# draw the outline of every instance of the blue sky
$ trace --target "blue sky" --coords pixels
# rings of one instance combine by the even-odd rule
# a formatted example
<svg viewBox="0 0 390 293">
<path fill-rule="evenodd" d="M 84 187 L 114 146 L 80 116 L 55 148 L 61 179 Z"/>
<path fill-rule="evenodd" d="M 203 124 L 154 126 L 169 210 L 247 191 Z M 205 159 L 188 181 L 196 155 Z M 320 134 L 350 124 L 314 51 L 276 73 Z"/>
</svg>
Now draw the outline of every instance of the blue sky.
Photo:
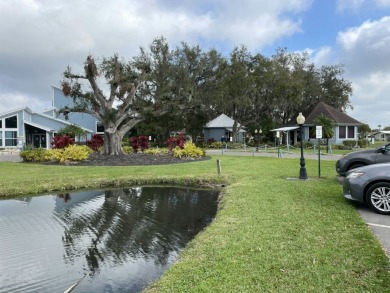
<svg viewBox="0 0 390 293">
<path fill-rule="evenodd" d="M 229 54 L 234 47 L 244 44 L 253 54 L 260 53 L 270 57 L 278 47 L 286 47 L 289 51 L 300 52 L 307 51 L 316 66 L 344 63 L 346 71 L 344 78 L 352 82 L 354 93 L 351 99 L 354 110 L 348 112 L 352 117 L 375 128 L 390 126 L 390 0 L 192 0 L 113 0 L 109 1 L 97 0 L 0 0 L 0 113 L 28 105 L 33 110 L 40 111 L 51 107 L 51 85 L 59 85 L 63 71 L 69 65 L 80 71 L 87 55 L 91 53 L 96 56 L 109 56 L 116 53 L 128 59 L 136 55 L 140 46 L 147 46 L 156 37 L 163 35 L 173 48 L 182 41 L 192 44 L 199 44 L 206 50 L 212 47 Z"/>
</svg>

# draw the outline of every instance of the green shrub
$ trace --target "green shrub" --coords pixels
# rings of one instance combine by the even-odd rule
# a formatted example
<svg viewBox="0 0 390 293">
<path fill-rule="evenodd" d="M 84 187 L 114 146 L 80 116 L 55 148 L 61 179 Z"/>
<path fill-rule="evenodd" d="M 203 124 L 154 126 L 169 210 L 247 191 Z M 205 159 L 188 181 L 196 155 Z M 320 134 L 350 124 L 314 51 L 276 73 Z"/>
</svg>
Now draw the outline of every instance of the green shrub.
<svg viewBox="0 0 390 293">
<path fill-rule="evenodd" d="M 145 154 L 157 155 L 162 154 L 167 154 L 169 152 L 167 148 L 149 148 L 144 151 Z"/>
<path fill-rule="evenodd" d="M 35 162 L 44 161 L 44 157 L 46 150 L 44 149 L 38 148 L 40 149 L 34 149 L 24 150 L 20 152 L 19 156 L 26 162 Z"/>
<path fill-rule="evenodd" d="M 20 152 L 20 156 L 24 161 L 29 162 L 43 162 L 54 161 L 58 162 L 75 161 L 81 161 L 86 160 L 93 151 L 92 149 L 85 145 L 71 145 L 63 149 L 37 149 L 22 151 Z"/>
<path fill-rule="evenodd" d="M 173 148 L 173 153 L 174 157 L 182 158 L 183 157 L 187 157 L 198 158 L 204 156 L 205 154 L 204 150 L 200 148 L 196 147 L 197 146 L 193 143 L 191 142 L 187 142 L 183 145 L 185 146 L 181 149 L 178 145 L 174 150 Z"/>
<path fill-rule="evenodd" d="M 369 145 L 369 140 L 365 139 L 362 139 L 358 140 L 358 146 L 361 148 L 367 148 Z"/>
<path fill-rule="evenodd" d="M 219 149 L 223 148 L 225 144 L 223 142 L 219 142 L 215 141 L 208 145 L 209 148 L 215 149 Z"/>
<path fill-rule="evenodd" d="M 65 149 L 50 149 L 46 150 L 43 157 L 43 161 L 54 161 L 58 162 L 61 161 L 62 154 L 64 150 Z"/>
<path fill-rule="evenodd" d="M 60 158 L 60 162 L 73 161 L 83 161 L 87 159 L 90 155 L 90 154 L 94 152 L 91 148 L 85 145 L 80 146 L 76 145 L 71 145 L 64 149 L 63 150 L 63 151 Z"/>
<path fill-rule="evenodd" d="M 308 149 L 313 148 L 313 143 L 309 141 L 303 143 L 303 148 Z"/>
<path fill-rule="evenodd" d="M 123 146 L 122 147 L 123 151 L 128 154 L 133 152 L 133 148 L 131 146 L 127 145 Z"/>
<path fill-rule="evenodd" d="M 344 140 L 343 143 L 344 146 L 350 149 L 354 148 L 357 144 L 357 141 L 355 140 Z"/>
</svg>

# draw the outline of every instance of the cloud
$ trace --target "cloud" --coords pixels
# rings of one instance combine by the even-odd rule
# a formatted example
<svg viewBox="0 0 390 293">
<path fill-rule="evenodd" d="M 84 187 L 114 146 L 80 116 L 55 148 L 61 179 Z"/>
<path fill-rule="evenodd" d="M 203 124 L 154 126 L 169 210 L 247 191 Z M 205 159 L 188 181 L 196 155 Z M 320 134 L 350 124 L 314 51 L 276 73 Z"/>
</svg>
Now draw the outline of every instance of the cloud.
<svg viewBox="0 0 390 293">
<path fill-rule="evenodd" d="M 148 46 L 155 37 L 164 36 L 173 47 L 184 41 L 190 44 L 199 44 L 205 49 L 213 48 L 230 53 L 233 47 L 244 44 L 251 50 L 258 50 L 284 37 L 300 33 L 302 23 L 300 15 L 310 7 L 312 0 L 265 0 L 260 2 L 256 0 L 233 1 L 217 0 L 184 1 L 174 0 L 115 0 L 111 1 L 95 0 L 78 1 L 74 0 L 14 0 L 12 1 L 0 1 L 0 37 L 2 44 L 0 48 L 0 97 L 2 101 L 11 95 L 25 98 L 15 99 L 15 104 L 24 102 L 28 104 L 42 105 L 50 102 L 50 84 L 58 85 L 63 71 L 69 65 L 77 72 L 81 71 L 86 56 L 92 53 L 95 57 L 110 56 L 116 53 L 128 59 L 138 54 L 140 46 Z M 0 102 L 0 113 L 10 106 Z"/>
<path fill-rule="evenodd" d="M 359 26 L 350 28 L 338 34 L 337 40 L 342 50 L 341 57 L 348 67 L 351 75 L 355 76 L 364 75 L 371 72 L 385 72 L 389 70 L 390 66 L 390 58 L 387 57 L 390 55 L 390 17 L 383 17 L 382 19 L 375 21 L 366 21 Z"/>
<path fill-rule="evenodd" d="M 384 109 L 390 109 L 390 101 L 387 96 L 390 91 L 390 69 L 390 59 L 387 57 L 390 56 L 390 17 L 384 17 L 378 20 L 364 22 L 359 26 L 349 28 L 344 31 L 339 33 L 337 39 L 340 49 L 340 61 L 346 65 L 347 72 L 346 77 L 353 82 L 354 95 L 351 99 L 353 105 L 358 105 L 353 112 L 360 116 L 354 118 L 365 120 L 364 116 L 374 116 L 372 120 L 374 125 L 371 126 L 376 128 L 376 124 L 389 125 L 388 117 L 390 113 Z M 372 115 L 381 109 L 381 115 Z"/>
<path fill-rule="evenodd" d="M 385 8 L 390 7 L 390 0 L 336 0 L 336 11 L 339 13 L 346 13 L 348 12 L 357 14 L 361 13 L 362 10 L 370 7 L 370 8 L 374 7 Z"/>
<path fill-rule="evenodd" d="M 336 8 L 337 12 L 342 13 L 346 11 L 351 11 L 355 12 L 359 10 L 366 0 L 337 0 L 336 3 Z"/>
<path fill-rule="evenodd" d="M 0 95 L 1 105 L 0 109 L 0 113 L 2 113 L 19 108 L 27 106 L 34 111 L 41 111 L 45 109 L 49 109 L 51 106 L 51 100 L 44 100 L 40 97 L 32 97 L 29 95 L 25 95 L 21 93 L 13 92 L 2 92 Z M 50 88 L 48 88 L 48 97 L 50 93 Z"/>
</svg>

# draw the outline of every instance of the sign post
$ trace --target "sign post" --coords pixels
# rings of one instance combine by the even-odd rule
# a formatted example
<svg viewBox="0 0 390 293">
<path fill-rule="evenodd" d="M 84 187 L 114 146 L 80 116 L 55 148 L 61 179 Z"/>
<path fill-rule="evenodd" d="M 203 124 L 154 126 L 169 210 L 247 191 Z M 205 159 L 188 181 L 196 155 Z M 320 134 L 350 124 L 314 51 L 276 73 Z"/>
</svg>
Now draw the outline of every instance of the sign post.
<svg viewBox="0 0 390 293">
<path fill-rule="evenodd" d="M 319 179 L 321 177 L 320 160 L 321 153 L 320 149 L 320 145 L 322 137 L 322 126 L 316 126 L 316 137 L 318 140 L 318 175 Z"/>
</svg>

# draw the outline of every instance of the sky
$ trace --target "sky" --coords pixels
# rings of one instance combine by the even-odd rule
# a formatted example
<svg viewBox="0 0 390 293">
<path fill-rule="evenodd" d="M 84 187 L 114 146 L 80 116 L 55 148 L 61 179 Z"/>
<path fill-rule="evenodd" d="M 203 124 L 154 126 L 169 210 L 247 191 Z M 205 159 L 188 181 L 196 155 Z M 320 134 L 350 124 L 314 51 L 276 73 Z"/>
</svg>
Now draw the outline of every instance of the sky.
<svg viewBox="0 0 390 293">
<path fill-rule="evenodd" d="M 157 37 L 164 36 L 172 48 L 183 42 L 193 45 L 200 45 L 205 51 L 213 47 L 227 56 L 236 46 L 245 45 L 252 54 L 260 54 L 271 57 L 278 48 L 285 48 L 291 52 L 308 52 L 312 62 L 319 68 L 323 65 L 344 64 L 346 73 L 342 77 L 352 83 L 353 95 L 349 98 L 353 107 L 347 114 L 372 128 L 383 128 L 390 125 L 390 0 L 191 0 L 0 0 L 0 113 L 27 106 L 35 112 L 51 108 L 52 94 L 51 85 L 59 86 L 66 66 L 71 66 L 75 73 L 82 73 L 83 62 L 90 53 L 96 57 L 118 55 L 128 60 L 138 55 L 140 46 L 146 47 Z"/>
</svg>

